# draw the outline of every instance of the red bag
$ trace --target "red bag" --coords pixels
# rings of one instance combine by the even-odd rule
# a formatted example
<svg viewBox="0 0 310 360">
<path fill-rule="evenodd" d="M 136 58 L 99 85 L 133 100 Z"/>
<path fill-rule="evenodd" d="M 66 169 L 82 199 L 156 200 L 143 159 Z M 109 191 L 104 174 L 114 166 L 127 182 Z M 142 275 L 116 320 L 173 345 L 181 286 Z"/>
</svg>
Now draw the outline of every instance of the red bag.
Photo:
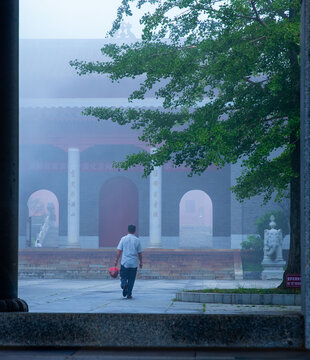
<svg viewBox="0 0 310 360">
<path fill-rule="evenodd" d="M 112 267 L 109 269 L 109 273 L 112 278 L 116 278 L 118 276 L 119 270 L 117 267 Z"/>
</svg>

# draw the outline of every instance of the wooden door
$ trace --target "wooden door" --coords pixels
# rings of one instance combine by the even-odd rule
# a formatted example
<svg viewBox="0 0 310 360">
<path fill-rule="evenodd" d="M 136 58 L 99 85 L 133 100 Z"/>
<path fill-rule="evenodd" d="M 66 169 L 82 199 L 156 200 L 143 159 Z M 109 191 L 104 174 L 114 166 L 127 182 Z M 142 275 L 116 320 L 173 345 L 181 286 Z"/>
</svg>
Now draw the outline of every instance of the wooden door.
<svg viewBox="0 0 310 360">
<path fill-rule="evenodd" d="M 133 224 L 137 226 L 137 234 L 138 232 L 138 191 L 134 183 L 128 179 L 121 177 L 117 177 L 109 180 L 104 184 L 101 190 L 100 195 L 99 224 L 99 247 L 116 247 L 121 238 L 128 233 L 127 229 L 129 224 Z"/>
</svg>

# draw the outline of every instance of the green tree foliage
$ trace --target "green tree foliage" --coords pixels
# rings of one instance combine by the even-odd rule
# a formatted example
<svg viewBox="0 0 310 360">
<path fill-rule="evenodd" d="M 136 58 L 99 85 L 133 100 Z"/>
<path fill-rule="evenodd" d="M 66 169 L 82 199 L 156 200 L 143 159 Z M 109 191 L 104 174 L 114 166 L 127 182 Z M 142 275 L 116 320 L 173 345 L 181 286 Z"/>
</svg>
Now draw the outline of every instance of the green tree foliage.
<svg viewBox="0 0 310 360">
<path fill-rule="evenodd" d="M 131 15 L 133 5 L 141 7 L 145 4 L 154 4 L 155 10 L 142 16 L 143 34 L 142 41 L 124 45 L 108 44 L 101 49 L 107 61 L 98 62 L 85 62 L 76 60 L 71 62 L 80 75 L 92 73 L 106 74 L 114 81 L 124 78 L 144 77 L 139 88 L 131 94 L 130 100 L 143 99 L 149 90 L 160 84 L 155 96 L 163 99 L 163 108 L 155 110 L 141 109 L 86 108 L 85 114 L 94 116 L 101 120 L 111 120 L 121 125 L 130 124 L 132 128 L 140 131 L 140 140 L 157 147 L 157 152 L 151 154 L 145 151 L 127 156 L 126 160 L 115 165 L 124 169 L 140 164 L 144 166 L 145 176 L 155 167 L 171 161 L 175 166 L 187 165 L 191 170 L 191 174 L 202 174 L 212 163 L 221 168 L 228 163 L 242 162 L 243 172 L 232 189 L 239 200 L 263 193 L 267 202 L 275 192 L 280 199 L 290 186 L 291 195 L 298 197 L 298 166 L 292 166 L 298 162 L 299 144 L 299 59 L 300 0 L 294 0 L 132 0 L 123 0 L 111 33 L 117 30 L 125 15 Z M 298 215 L 296 201 L 291 201 L 294 207 L 293 216 Z M 298 225 L 293 223 L 292 230 Z"/>
<path fill-rule="evenodd" d="M 241 246 L 242 250 L 252 250 L 257 252 L 261 252 L 263 251 L 264 243 L 264 239 L 257 235 L 249 235 L 247 239 L 241 242 Z M 260 257 L 260 263 L 262 259 Z"/>
</svg>

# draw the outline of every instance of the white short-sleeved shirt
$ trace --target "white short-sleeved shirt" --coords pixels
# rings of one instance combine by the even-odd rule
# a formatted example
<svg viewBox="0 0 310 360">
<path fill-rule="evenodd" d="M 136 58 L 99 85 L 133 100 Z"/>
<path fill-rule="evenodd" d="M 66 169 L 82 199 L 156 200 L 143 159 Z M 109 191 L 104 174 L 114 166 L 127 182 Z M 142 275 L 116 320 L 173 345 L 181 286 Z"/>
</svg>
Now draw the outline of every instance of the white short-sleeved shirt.
<svg viewBox="0 0 310 360">
<path fill-rule="evenodd" d="M 122 255 L 121 264 L 127 268 L 134 268 L 138 267 L 138 253 L 142 253 L 142 247 L 139 238 L 138 238 L 133 234 L 128 233 L 126 236 L 122 237 L 117 247 L 117 249 L 122 251 Z"/>
</svg>

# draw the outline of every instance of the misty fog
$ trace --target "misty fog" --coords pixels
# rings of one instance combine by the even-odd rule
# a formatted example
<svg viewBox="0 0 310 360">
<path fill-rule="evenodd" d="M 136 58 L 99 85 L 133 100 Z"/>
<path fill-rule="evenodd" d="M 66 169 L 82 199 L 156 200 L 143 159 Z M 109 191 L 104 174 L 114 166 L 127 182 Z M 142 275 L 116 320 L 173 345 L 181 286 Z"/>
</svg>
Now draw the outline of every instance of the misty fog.
<svg viewBox="0 0 310 360">
<path fill-rule="evenodd" d="M 218 279 L 231 280 L 258 277 L 261 259 L 254 259 L 253 270 L 242 269 L 241 244 L 251 236 L 258 236 L 256 221 L 270 210 L 282 211 L 285 217 L 289 218 L 288 201 L 284 201 L 280 206 L 272 201 L 261 207 L 263 197 L 255 197 L 242 203 L 238 202 L 230 189 L 241 172 L 240 164 L 228 165 L 221 169 L 211 166 L 200 176 L 188 177 L 189 170 L 184 167 L 174 168 L 170 163 L 155 169 L 149 178 L 142 177 L 143 171 L 141 167 L 132 168 L 127 171 L 119 171 L 113 167 L 113 161 L 123 161 L 128 154 L 152 149 L 138 139 L 139 133 L 128 126 L 120 126 L 109 121 L 100 121 L 82 114 L 83 109 L 88 106 L 161 108 L 161 101 L 155 98 L 154 91 L 148 93 L 145 100 L 128 103 L 128 97 L 140 84 L 141 78 L 122 80 L 114 84 L 105 76 L 95 75 L 79 76 L 69 64 L 69 60 L 103 61 L 100 48 L 112 39 L 40 39 L 20 38 L 20 155 L 19 236 L 20 262 L 19 274 L 21 279 L 109 279 L 108 268 L 113 265 L 117 245 L 121 237 L 125 235 L 129 224 L 135 224 L 145 255 L 145 266 L 137 272 L 140 279 Z M 283 250 L 287 253 L 289 246 L 289 237 L 287 231 L 284 235 Z M 136 40 L 133 33 L 130 39 L 120 37 L 112 41 L 123 42 Z M 241 267 L 241 275 L 236 273 L 236 260 Z"/>
</svg>

